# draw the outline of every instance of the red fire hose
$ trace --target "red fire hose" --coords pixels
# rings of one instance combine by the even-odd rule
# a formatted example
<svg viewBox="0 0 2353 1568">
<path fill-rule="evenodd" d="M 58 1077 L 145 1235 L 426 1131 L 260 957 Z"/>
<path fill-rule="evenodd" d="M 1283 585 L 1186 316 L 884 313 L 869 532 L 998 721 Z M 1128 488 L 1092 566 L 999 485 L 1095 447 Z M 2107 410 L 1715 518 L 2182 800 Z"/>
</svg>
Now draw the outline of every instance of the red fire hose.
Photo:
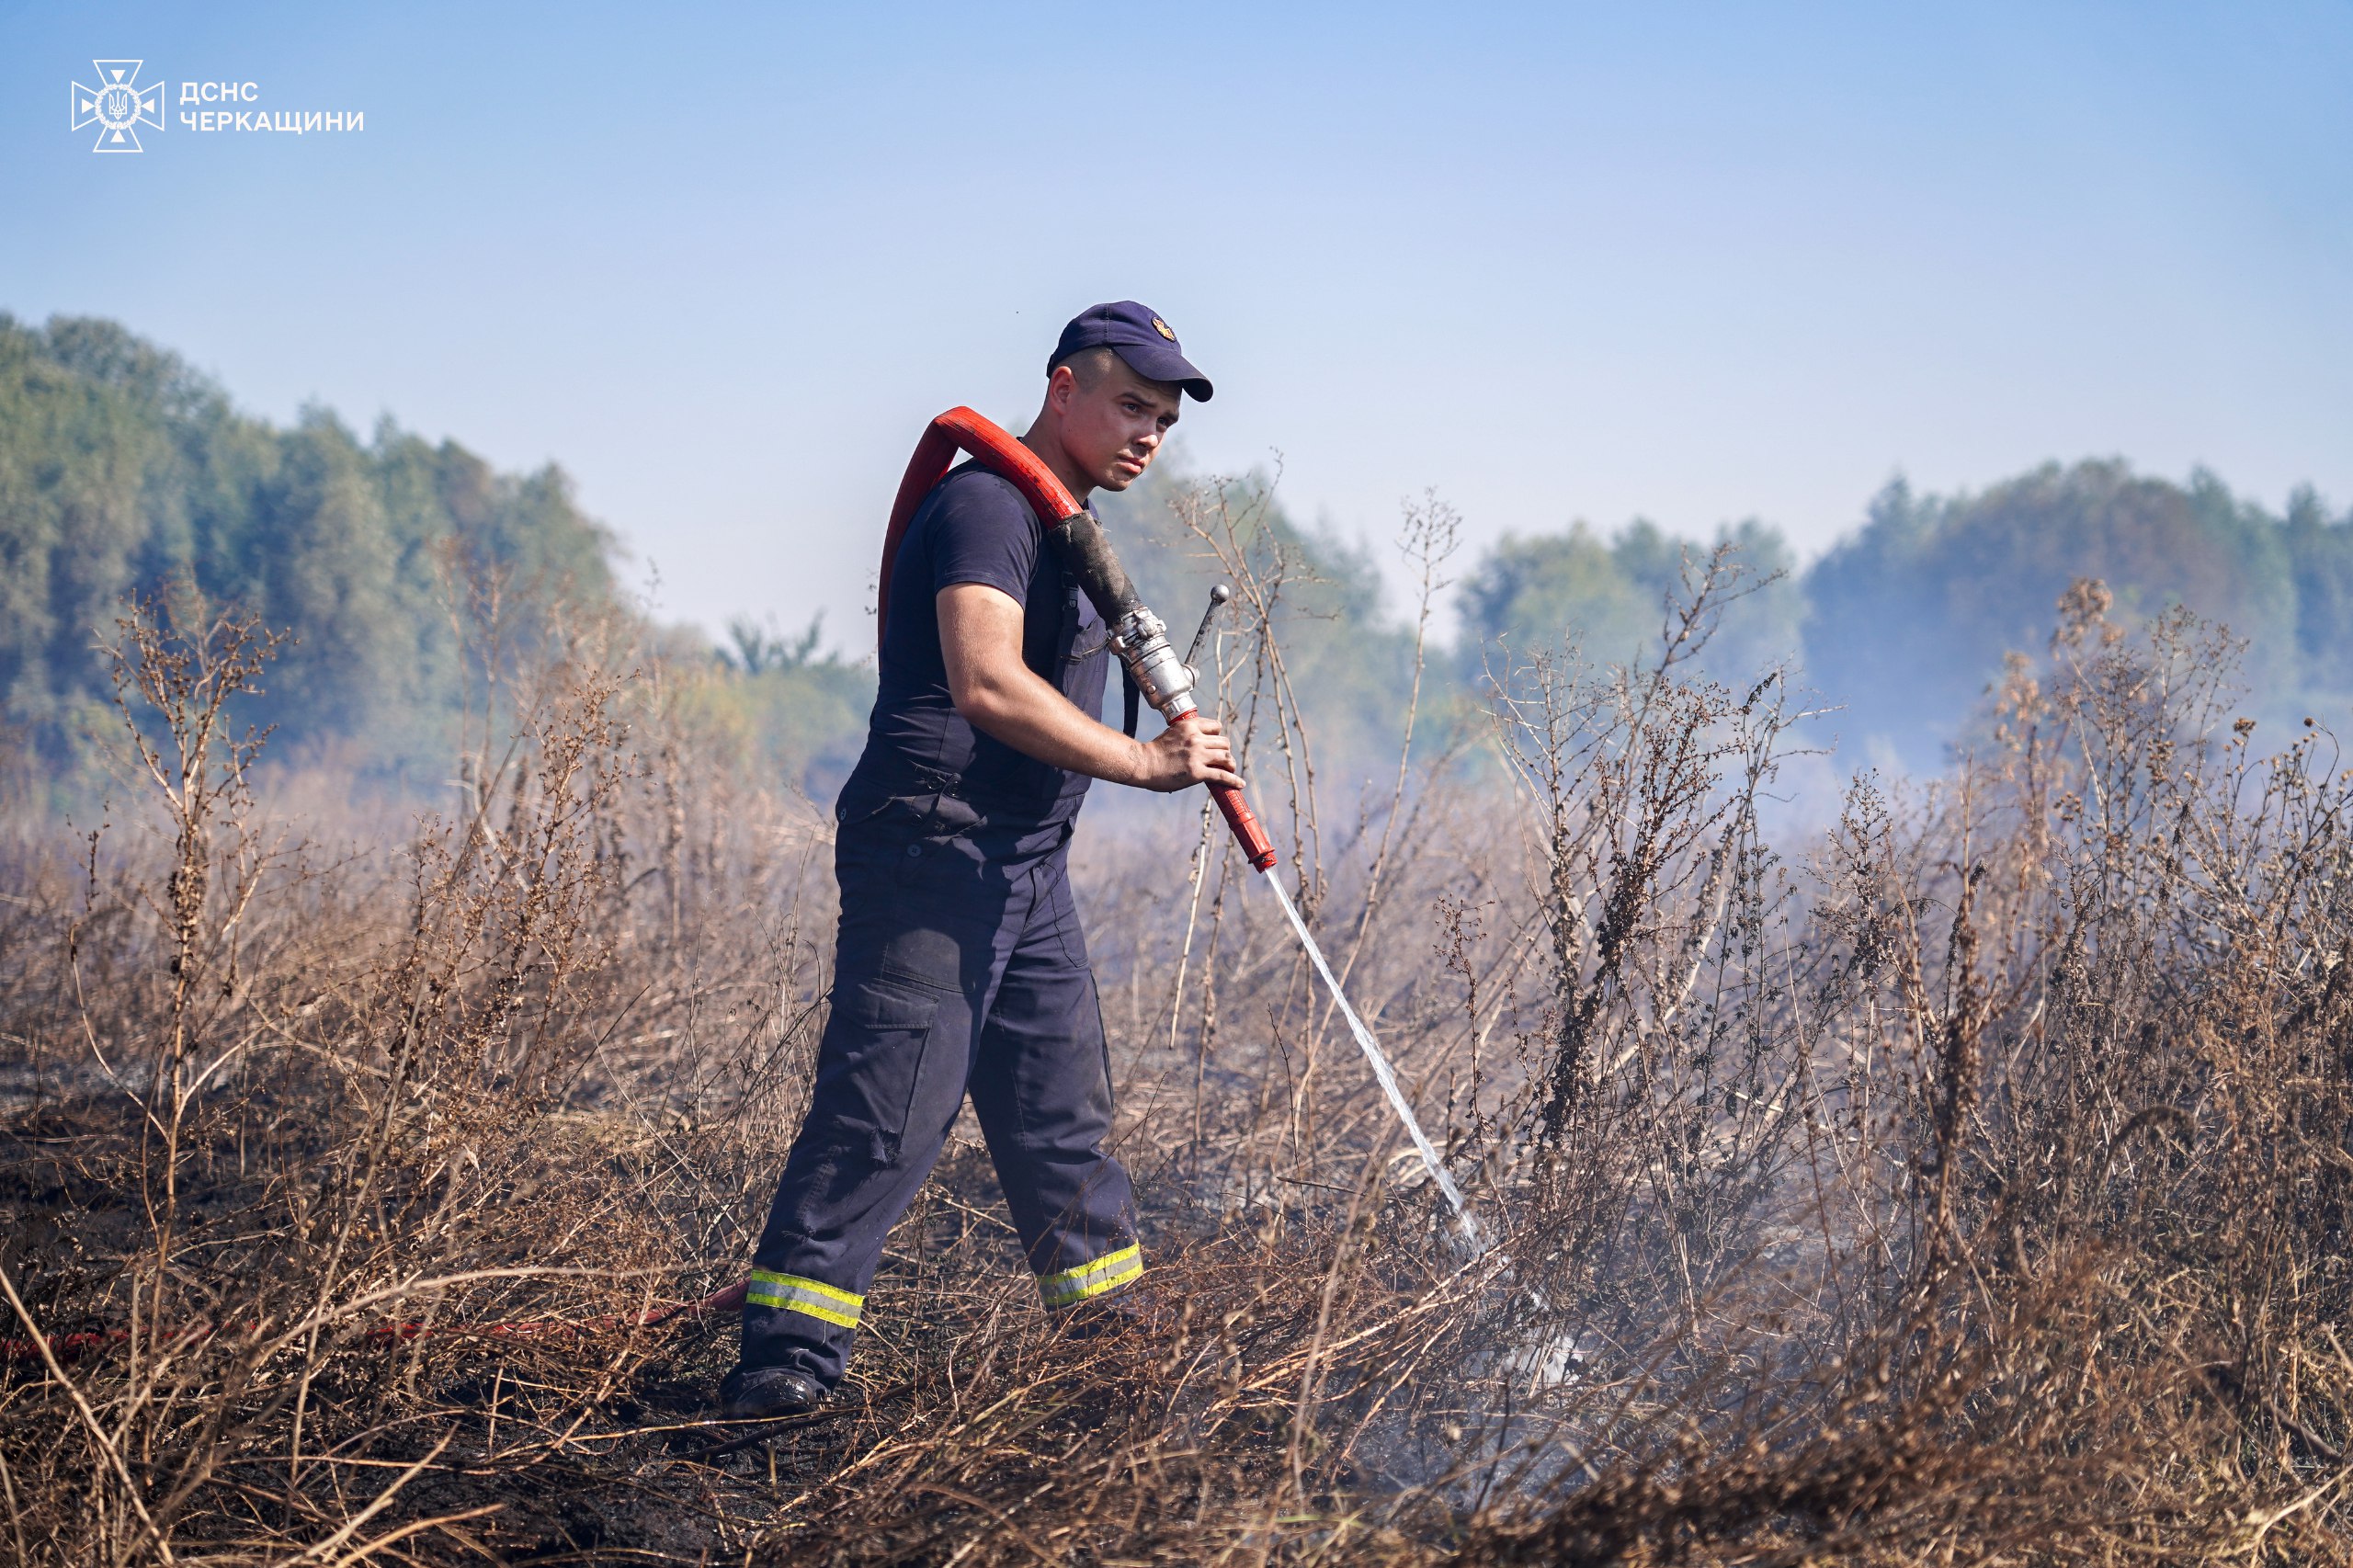
<svg viewBox="0 0 2353 1568">
<path fill-rule="evenodd" d="M 1199 710 L 1190 693 L 1194 678 L 1165 643 L 1165 628 L 1140 599 L 1097 524 L 1040 459 L 1008 433 L 972 409 L 960 406 L 938 415 L 926 428 L 905 471 L 886 530 L 878 594 L 878 648 L 888 608 L 893 563 L 906 530 L 924 496 L 945 476 L 960 449 L 1015 485 L 1046 528 L 1046 539 L 1097 607 L 1139 687 L 1172 726 Z M 638 1313 L 633 1321 L 612 1315 L 582 1323 L 510 1322 L 432 1328 L 415 1323 L 391 1324 L 369 1332 L 369 1341 L 398 1344 L 429 1335 L 530 1337 L 620 1326 L 654 1327 L 739 1310 L 748 1290 L 748 1282 L 736 1284 L 698 1301 Z M 1253 869 L 1264 872 L 1278 862 L 1273 845 L 1237 787 L 1211 784 L 1212 798 Z M 48 1338 L 48 1348 L 61 1361 L 73 1360 L 129 1339 L 129 1330 L 79 1332 Z M 40 1359 L 42 1346 L 30 1339 L 0 1339 L 0 1361 Z"/>
<path fill-rule="evenodd" d="M 969 407 L 959 406 L 940 415 L 928 426 L 909 462 L 896 496 L 884 542 L 878 589 L 878 649 L 886 624 L 894 560 L 921 501 L 949 471 L 960 448 L 1014 485 L 1040 520 L 1047 540 L 1096 606 L 1138 686 L 1172 726 L 1198 710 L 1190 692 L 1194 678 L 1167 646 L 1163 624 L 1144 608 L 1097 522 L 1039 457 L 1011 435 Z M 1211 783 L 1211 795 L 1252 867 L 1263 872 L 1276 865 L 1277 851 L 1237 787 Z"/>
</svg>

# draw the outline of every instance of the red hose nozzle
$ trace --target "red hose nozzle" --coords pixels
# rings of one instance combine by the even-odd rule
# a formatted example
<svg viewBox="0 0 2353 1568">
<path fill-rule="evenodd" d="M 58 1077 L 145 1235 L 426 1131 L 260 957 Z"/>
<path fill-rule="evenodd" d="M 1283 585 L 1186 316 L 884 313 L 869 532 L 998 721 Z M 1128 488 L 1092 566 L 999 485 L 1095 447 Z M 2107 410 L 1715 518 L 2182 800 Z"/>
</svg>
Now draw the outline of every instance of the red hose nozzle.
<svg viewBox="0 0 2353 1568">
<path fill-rule="evenodd" d="M 1246 801 L 1240 789 L 1232 785 L 1211 784 L 1208 787 L 1220 811 L 1253 868 L 1261 872 L 1270 870 L 1277 862 L 1277 853 L 1270 840 Z"/>
</svg>

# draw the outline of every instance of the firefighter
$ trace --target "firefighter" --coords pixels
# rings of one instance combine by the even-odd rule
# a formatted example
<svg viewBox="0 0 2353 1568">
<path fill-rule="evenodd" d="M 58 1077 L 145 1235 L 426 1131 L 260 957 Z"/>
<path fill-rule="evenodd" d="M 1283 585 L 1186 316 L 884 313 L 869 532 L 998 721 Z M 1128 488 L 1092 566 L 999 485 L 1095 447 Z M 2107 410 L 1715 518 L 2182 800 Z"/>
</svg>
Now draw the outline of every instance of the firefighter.
<svg viewBox="0 0 2353 1568">
<path fill-rule="evenodd" d="M 773 1417 L 812 1408 L 840 1381 L 887 1234 L 932 1168 L 968 1091 L 1048 1312 L 1106 1318 L 1143 1273 L 1128 1176 L 1104 1145 L 1113 1121 L 1107 1044 L 1066 863 L 1074 820 L 1092 779 L 1168 792 L 1208 781 L 1239 785 L 1228 740 L 1206 715 L 1185 717 L 1146 744 L 1099 722 L 1109 656 L 1101 618 L 1041 540 L 1041 522 L 1006 479 L 966 462 L 934 485 L 913 517 L 890 574 L 870 737 L 835 804 L 840 916 L 830 1016 L 819 1050 L 811 1107 L 789 1154 L 756 1253 L 742 1323 L 740 1363 L 721 1386 L 729 1418 Z M 1123 491 L 1146 471 L 1179 415 L 1181 400 L 1213 394 L 1163 319 L 1125 301 L 1089 309 L 1067 324 L 1050 360 L 1042 408 L 1022 440 L 1083 504 L 1094 490 Z"/>
</svg>

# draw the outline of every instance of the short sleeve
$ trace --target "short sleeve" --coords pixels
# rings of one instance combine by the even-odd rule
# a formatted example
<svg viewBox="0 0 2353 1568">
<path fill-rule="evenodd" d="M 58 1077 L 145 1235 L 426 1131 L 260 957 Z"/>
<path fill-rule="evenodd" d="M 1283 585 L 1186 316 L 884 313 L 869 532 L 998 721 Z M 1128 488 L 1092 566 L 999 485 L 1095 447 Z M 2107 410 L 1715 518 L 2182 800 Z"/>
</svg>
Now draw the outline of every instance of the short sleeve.
<svg viewBox="0 0 2353 1568">
<path fill-rule="evenodd" d="M 931 523 L 934 592 L 961 584 L 980 584 L 997 588 L 1025 607 L 1038 555 L 1038 526 L 1029 509 L 1009 482 L 977 468 L 950 477 L 940 493 L 938 509 Z"/>
</svg>

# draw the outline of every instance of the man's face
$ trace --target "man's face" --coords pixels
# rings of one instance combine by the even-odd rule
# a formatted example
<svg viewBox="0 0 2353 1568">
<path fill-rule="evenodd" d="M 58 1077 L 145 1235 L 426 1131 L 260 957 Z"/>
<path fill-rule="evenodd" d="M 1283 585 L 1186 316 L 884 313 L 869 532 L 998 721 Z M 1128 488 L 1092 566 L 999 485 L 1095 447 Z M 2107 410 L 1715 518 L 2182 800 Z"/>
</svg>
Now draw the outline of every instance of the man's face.
<svg viewBox="0 0 2353 1568">
<path fill-rule="evenodd" d="M 1048 395 L 1059 409 L 1062 443 L 1070 459 L 1097 486 L 1114 492 L 1123 491 L 1147 470 L 1164 437 L 1179 417 L 1180 388 L 1142 379 L 1117 358 L 1091 386 L 1082 386 L 1068 366 L 1057 369 Z"/>
</svg>

